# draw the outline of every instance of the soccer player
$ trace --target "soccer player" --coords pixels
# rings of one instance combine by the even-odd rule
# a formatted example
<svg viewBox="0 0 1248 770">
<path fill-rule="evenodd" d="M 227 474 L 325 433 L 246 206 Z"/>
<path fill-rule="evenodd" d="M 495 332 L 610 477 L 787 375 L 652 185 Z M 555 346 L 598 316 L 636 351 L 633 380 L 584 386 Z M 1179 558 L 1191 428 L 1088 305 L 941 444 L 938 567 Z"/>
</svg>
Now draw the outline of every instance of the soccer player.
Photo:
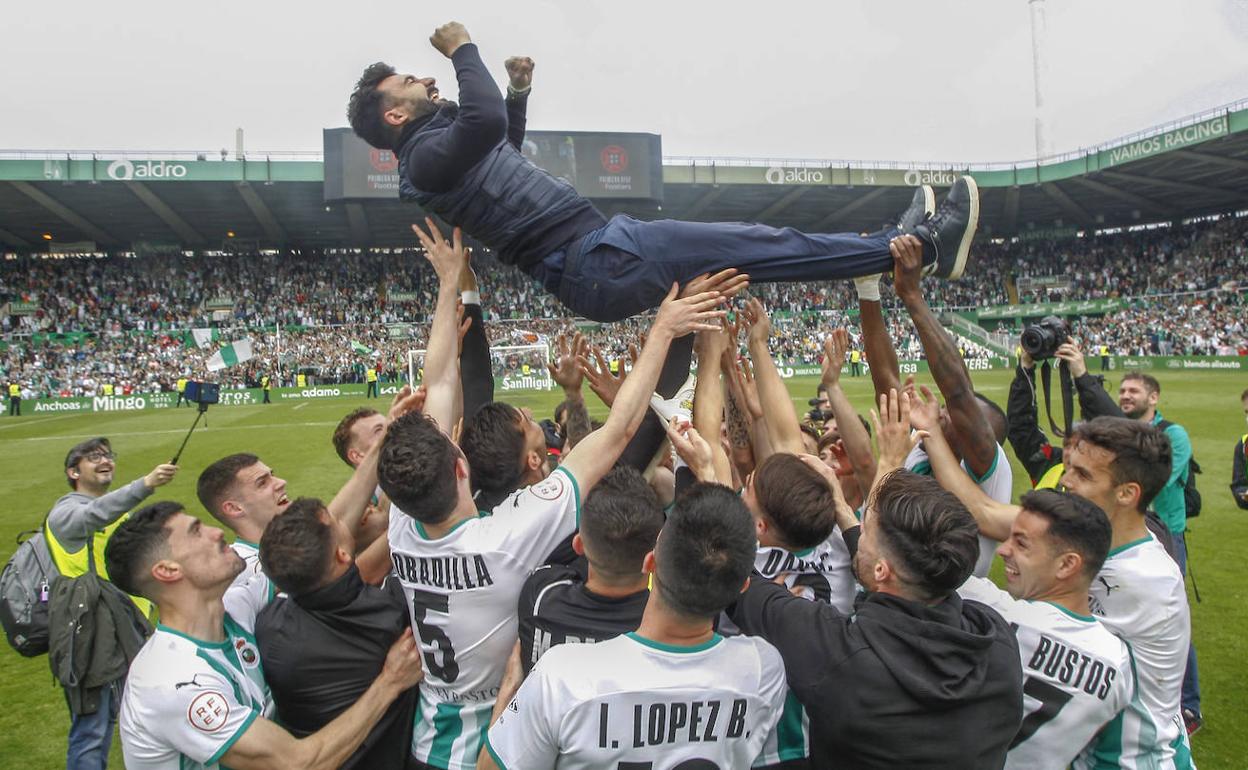
<svg viewBox="0 0 1248 770">
<path fill-rule="evenodd" d="M 970 576 L 977 554 L 977 531 L 973 517 L 932 479 L 900 470 L 880 478 L 867 509 L 855 559 L 856 574 L 867 592 L 850 616 L 829 605 L 796 598 L 782 586 L 755 580 L 728 615 L 744 633 L 761 636 L 780 649 L 792 689 L 810 719 L 811 766 L 867 768 L 927 767 L 1000 768 L 1021 721 L 1023 697 L 1018 648 L 1013 632 L 997 613 L 973 602 L 963 602 L 955 590 Z"/>
<path fill-rule="evenodd" d="M 638 628 L 649 596 L 647 576 L 643 568 L 644 557 L 653 549 L 665 517 L 652 488 L 636 470 L 625 466 L 613 468 L 584 500 L 578 534 L 573 536 L 572 547 L 580 557 L 572 566 L 550 565 L 537 569 L 526 580 L 519 599 L 519 631 L 523 672 L 527 675 L 542 656 L 552 648 L 563 643 L 596 643 Z"/>
<path fill-rule="evenodd" d="M 299 498 L 266 528 L 259 547 L 265 572 L 282 592 L 261 611 L 256 621 L 255 635 L 267 682 L 284 727 L 299 738 L 316 732 L 352 705 L 379 675 L 390 647 L 411 627 L 402 589 L 394 579 L 377 588 L 364 583 L 354 563 L 355 543 L 344 524 L 331 516 L 319 499 Z M 400 696 L 342 767 L 364 770 L 404 770 L 409 755 L 417 693 L 414 688 Z"/>
<path fill-rule="evenodd" d="M 551 768 L 572 769 L 609 768 L 746 768 L 758 757 L 786 710 L 785 668 L 774 646 L 756 637 L 722 637 L 713 630 L 713 619 L 747 587 L 755 549 L 754 524 L 737 495 L 719 484 L 697 484 L 678 500 L 644 564 L 655 583 L 638 630 L 594 645 L 564 645 L 548 651 L 504 708 L 500 697 L 497 722 L 490 728 L 478 768 Z"/>
<path fill-rule="evenodd" d="M 1012 468 L 1002 446 L 1007 432 L 1006 417 L 999 407 L 975 391 L 968 371 L 951 337 L 927 305 L 920 288 L 923 248 L 919 239 L 910 234 L 894 239 L 890 247 L 896 259 L 894 273 L 895 292 L 906 308 L 922 343 L 929 369 L 946 403 L 941 412 L 941 428 L 967 474 L 994 500 L 1008 503 L 1012 494 Z M 998 542 L 981 535 L 979 557 L 973 574 L 983 577 L 987 575 Z M 924 449 L 921 445 L 916 447 L 906 461 L 905 468 L 920 473 L 931 473 Z"/>
<path fill-rule="evenodd" d="M 400 195 L 466 231 L 493 250 L 502 261 L 523 269 L 576 313 L 598 321 L 617 321 L 658 305 L 672 283 L 682 283 L 701 274 L 735 267 L 764 282 L 823 280 L 881 273 L 893 267 L 887 243 L 902 230 L 892 228 L 870 236 L 851 234 L 808 234 L 761 225 L 692 223 L 667 220 L 645 223 L 620 214 L 609 220 L 565 182 L 538 168 L 521 154 L 534 62 L 525 56 L 506 60 L 510 83 L 504 100 L 463 25 L 452 21 L 436 29 L 429 41 L 454 64 L 461 103 L 443 100 L 433 78 L 401 74 L 385 63 L 370 64 L 358 81 L 348 104 L 348 116 L 355 133 L 376 148 L 394 151 L 399 163 Z M 922 262 L 941 277 L 956 278 L 962 273 L 978 220 L 979 194 L 972 178 L 962 177 L 936 212 L 928 217 L 922 204 L 907 230 L 923 238 Z"/>
<path fill-rule="evenodd" d="M 565 456 L 559 468 L 541 481 L 512 493 L 483 517 L 468 483 L 472 468 L 445 432 L 454 424 L 454 404 L 459 383 L 454 360 L 459 245 L 451 246 L 439 237 L 429 240 L 427 254 L 440 280 L 426 363 L 427 413 L 431 419 L 411 414 L 391 424 L 382 442 L 378 468 L 380 484 L 395 506 L 390 515 L 389 540 L 394 569 L 411 604 L 412 620 L 425 657 L 427 684 L 423 686 L 413 746 L 414 761 L 423 766 L 455 770 L 474 768 L 506 662 L 517 639 L 516 606 L 525 577 L 577 528 L 581 498 L 609 471 L 644 416 L 671 339 L 702 329 L 723 315 L 714 292 L 677 300 L 675 287 L 660 308 L 636 366 L 622 386 L 605 425 L 585 438 Z M 540 429 L 526 421 L 543 443 Z"/>
<path fill-rule="evenodd" d="M 289 767 L 326 770 L 339 767 L 356 749 L 395 699 L 421 681 L 420 656 L 407 632 L 391 646 L 380 672 L 357 702 L 317 733 L 298 740 L 271 720 L 275 712 L 252 631 L 246 619 L 251 610 L 231 585 L 244 568 L 243 559 L 226 545 L 222 529 L 203 525 L 176 502 L 159 502 L 137 512 L 118 529 L 108 544 L 106 559 L 115 583 L 124 590 L 144 596 L 159 606 L 161 622 L 131 665 L 121 707 L 120 729 L 125 765 L 132 770 L 178 770 L 224 766 L 245 770 L 264 770 Z"/>
<path fill-rule="evenodd" d="M 1177 565 L 1145 525 L 1144 513 L 1170 476 L 1171 450 L 1168 438 L 1159 429 L 1129 418 L 1099 417 L 1078 426 L 1063 457 L 1065 468 L 1061 481 L 1064 488 L 1095 503 L 1108 515 L 1113 532 L 1111 549 L 1103 567 L 1089 587 L 1089 602 L 1092 614 L 1130 645 L 1135 659 L 1139 696 L 1146 710 L 1125 710 L 1120 728 L 1103 731 L 1095 747 L 1097 761 L 1114 762 L 1123 767 L 1189 768 L 1190 746 L 1181 713 L 1180 696 L 1190 638 L 1189 608 L 1182 577 Z M 927 392 L 923 404 L 911 413 L 915 427 L 931 434 L 926 440 L 937 479 L 960 498 L 975 516 L 981 530 L 997 540 L 1006 538 L 1020 507 L 991 500 L 957 471 L 956 462 L 939 432 L 934 401 Z"/>
<path fill-rule="evenodd" d="M 997 550 L 1004 562 L 1008 593 L 984 578 L 971 577 L 959 590 L 961 597 L 993 606 L 1016 631 L 1024 677 L 1024 704 L 1026 715 L 1006 757 L 1007 770 L 1064 770 L 1104 727 L 1127 707 L 1140 711 L 1144 708 L 1136 693 L 1134 666 L 1127 645 L 1090 614 L 1089 585 L 1100 570 L 1109 550 L 1113 532 L 1105 514 L 1093 503 L 1076 495 L 1039 489 L 1025 495 L 1009 536 Z M 1085 756 L 1078 764 L 1091 763 L 1094 758 Z"/>
</svg>

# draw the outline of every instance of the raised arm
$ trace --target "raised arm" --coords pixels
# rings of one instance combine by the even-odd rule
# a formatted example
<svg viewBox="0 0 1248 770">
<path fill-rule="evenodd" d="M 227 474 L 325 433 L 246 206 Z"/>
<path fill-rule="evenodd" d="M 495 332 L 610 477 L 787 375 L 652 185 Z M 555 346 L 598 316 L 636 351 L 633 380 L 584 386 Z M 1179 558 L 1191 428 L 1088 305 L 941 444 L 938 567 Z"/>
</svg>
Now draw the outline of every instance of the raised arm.
<svg viewBox="0 0 1248 770">
<path fill-rule="evenodd" d="M 517 151 L 521 150 L 525 134 L 527 118 L 527 100 L 530 93 L 534 63 L 530 57 L 510 57 L 504 62 L 509 78 L 506 101 L 508 125 L 507 140 Z"/>
<path fill-rule="evenodd" d="M 242 770 L 275 770 L 282 768 L 299 767 L 308 770 L 328 770 L 339 767 L 359 746 L 390 706 L 400 695 L 420 682 L 423 677 L 420 652 L 409 628 L 390 649 L 381 672 L 357 702 L 318 731 L 299 740 L 274 723 L 262 717 L 256 719 L 221 758 L 221 765 Z"/>
<path fill-rule="evenodd" d="M 894 282 L 897 295 L 905 305 L 921 340 L 930 371 L 945 401 L 949 416 L 955 428 L 959 451 L 971 472 L 980 477 L 987 475 L 996 461 L 998 449 L 992 429 L 976 398 L 970 377 L 954 342 L 927 305 L 920 290 L 920 278 L 922 267 L 922 245 L 916 236 L 906 235 L 894 239 L 889 245 L 895 261 Z"/>
<path fill-rule="evenodd" d="M 940 429 L 938 404 L 935 397 L 925 385 L 910 412 L 910 423 L 925 435 L 924 447 L 928 455 L 934 476 L 941 486 L 953 493 L 971 512 L 975 518 L 983 535 L 998 541 L 1006 541 L 1009 537 L 1013 522 L 1019 510 L 1018 506 L 993 500 L 963 471 L 951 448 Z"/>
<path fill-rule="evenodd" d="M 377 440 L 360 461 L 352 475 L 327 506 L 327 510 L 358 538 L 362 519 L 368 505 L 377 487 L 377 462 L 382 442 Z M 411 411 L 420 411 L 426 402 L 426 391 L 423 386 L 414 391 L 406 384 L 393 399 L 387 418 L 393 420 Z"/>
<path fill-rule="evenodd" d="M 456 421 L 455 409 L 460 393 L 458 359 L 458 319 L 456 309 L 460 271 L 465 263 L 461 232 L 458 227 L 453 230 L 452 242 L 447 242 L 431 219 L 427 217 L 428 235 L 414 224 L 412 228 L 417 235 L 439 279 L 439 285 L 434 315 L 430 327 L 424 370 L 424 386 L 426 390 L 425 413 L 434 419 L 441 430 L 449 435 Z"/>
<path fill-rule="evenodd" d="M 900 372 L 896 352 L 887 329 L 880 300 L 878 275 L 854 279 L 859 295 L 860 320 L 864 349 L 870 368 L 870 374 L 877 398 L 894 389 L 900 390 Z"/>
<path fill-rule="evenodd" d="M 1052 446 L 1039 424 L 1035 392 L 1035 373 L 1034 362 L 1027 353 L 1023 352 L 1010 387 L 1007 404 L 1007 439 L 1029 476 L 1033 485 L 1055 464 L 1061 461 L 1061 448 Z"/>
<path fill-rule="evenodd" d="M 616 395 L 606 422 L 601 428 L 591 433 L 564 457 L 560 467 L 571 473 L 578 483 L 582 494 L 586 494 L 613 466 L 644 417 L 659 376 L 668 347 L 674 338 L 697 331 L 714 328 L 713 322 L 725 314 L 717 309 L 720 302 L 718 292 L 709 292 L 677 300 L 678 289 L 675 285 L 661 306 L 638 360 Z M 581 363 L 588 368 L 590 362 L 586 360 Z"/>
<path fill-rule="evenodd" d="M 716 480 L 727 486 L 732 487 L 732 475 L 730 461 L 719 439 L 723 422 L 725 400 L 720 368 L 721 359 L 728 345 L 728 335 L 722 327 L 718 330 L 698 332 L 694 342 L 698 358 L 697 375 L 692 416 L 692 423 L 697 432 L 707 438 L 712 454 L 712 459 Z"/>
<path fill-rule="evenodd" d="M 563 450 L 567 451 L 576 446 L 590 431 L 590 420 L 582 391 L 584 374 L 579 361 L 588 355 L 589 347 L 587 342 L 578 331 L 570 341 L 564 333 L 557 336 L 557 356 L 555 362 L 546 364 L 552 379 L 563 389 L 566 408 L 567 435 L 565 437 L 566 444 Z"/>
<path fill-rule="evenodd" d="M 824 341 L 824 360 L 822 382 L 826 389 L 840 436 L 848 459 L 862 491 L 871 489 L 876 473 L 876 462 L 869 435 L 839 383 L 841 371 L 849 345 L 848 331 L 843 328 L 837 328 Z"/>
<path fill-rule="evenodd" d="M 757 298 L 751 298 L 742 312 L 748 326 L 747 342 L 754 369 L 754 378 L 767 428 L 772 451 L 798 454 L 803 451 L 800 426 L 790 395 L 771 356 L 768 345 L 771 329 L 770 321 L 762 304 Z"/>
<path fill-rule="evenodd" d="M 459 91 L 459 111 L 447 129 L 427 132 L 410 146 L 404 167 L 409 180 L 418 190 L 429 192 L 443 192 L 450 189 L 506 136 L 508 118 L 502 95 L 481 59 L 480 54 L 462 24 L 451 22 L 438 28 L 430 38 L 431 45 L 453 62 Z"/>
</svg>

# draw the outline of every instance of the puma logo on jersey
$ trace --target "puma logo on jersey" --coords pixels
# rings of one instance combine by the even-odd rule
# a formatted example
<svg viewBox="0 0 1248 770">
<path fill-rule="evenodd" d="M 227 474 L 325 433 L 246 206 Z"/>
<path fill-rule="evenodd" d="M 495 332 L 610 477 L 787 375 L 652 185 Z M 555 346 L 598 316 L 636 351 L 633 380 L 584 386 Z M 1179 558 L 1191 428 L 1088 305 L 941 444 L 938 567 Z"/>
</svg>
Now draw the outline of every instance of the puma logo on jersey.
<svg viewBox="0 0 1248 770">
<path fill-rule="evenodd" d="M 1097 580 L 1105 587 L 1107 597 L 1114 590 L 1118 589 L 1121 586 L 1115 585 L 1110 585 L 1104 576 L 1099 576 L 1098 574 Z"/>
<path fill-rule="evenodd" d="M 192 680 L 188 681 L 175 683 L 175 691 L 179 690 L 185 686 L 194 686 L 199 687 L 203 686 L 196 681 L 197 677 L 197 674 L 192 677 Z"/>
</svg>

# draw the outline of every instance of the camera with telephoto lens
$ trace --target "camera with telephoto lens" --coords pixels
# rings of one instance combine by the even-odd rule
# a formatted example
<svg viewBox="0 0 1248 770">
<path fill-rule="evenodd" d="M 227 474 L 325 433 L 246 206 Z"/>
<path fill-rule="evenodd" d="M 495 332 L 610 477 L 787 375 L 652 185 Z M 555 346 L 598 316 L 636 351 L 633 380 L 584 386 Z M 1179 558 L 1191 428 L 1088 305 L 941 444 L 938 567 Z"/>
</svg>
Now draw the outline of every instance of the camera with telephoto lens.
<svg viewBox="0 0 1248 770">
<path fill-rule="evenodd" d="M 1046 316 L 1036 323 L 1024 328 L 1021 338 L 1021 346 L 1032 359 L 1037 361 L 1051 358 L 1055 356 L 1057 348 L 1069 340 L 1071 336 L 1070 327 L 1066 321 L 1055 316 Z"/>
<path fill-rule="evenodd" d="M 832 419 L 833 415 L 830 411 L 826 412 L 821 409 L 822 400 L 818 398 L 813 398 L 808 400 L 808 404 L 813 408 L 807 413 L 807 419 L 814 422 L 823 422 Z"/>
</svg>

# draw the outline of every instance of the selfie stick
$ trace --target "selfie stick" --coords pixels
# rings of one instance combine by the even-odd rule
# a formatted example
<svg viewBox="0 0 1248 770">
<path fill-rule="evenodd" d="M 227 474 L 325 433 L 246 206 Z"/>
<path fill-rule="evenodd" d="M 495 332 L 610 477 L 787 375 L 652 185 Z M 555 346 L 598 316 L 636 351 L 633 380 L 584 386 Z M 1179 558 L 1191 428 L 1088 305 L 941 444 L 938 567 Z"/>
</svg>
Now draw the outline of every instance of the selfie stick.
<svg viewBox="0 0 1248 770">
<path fill-rule="evenodd" d="M 191 435 L 197 426 L 201 418 L 206 414 L 209 404 L 205 403 L 198 403 L 198 413 L 190 429 L 186 435 L 177 452 L 170 462 L 170 464 L 177 465 L 181 455 L 187 444 Z"/>
</svg>

